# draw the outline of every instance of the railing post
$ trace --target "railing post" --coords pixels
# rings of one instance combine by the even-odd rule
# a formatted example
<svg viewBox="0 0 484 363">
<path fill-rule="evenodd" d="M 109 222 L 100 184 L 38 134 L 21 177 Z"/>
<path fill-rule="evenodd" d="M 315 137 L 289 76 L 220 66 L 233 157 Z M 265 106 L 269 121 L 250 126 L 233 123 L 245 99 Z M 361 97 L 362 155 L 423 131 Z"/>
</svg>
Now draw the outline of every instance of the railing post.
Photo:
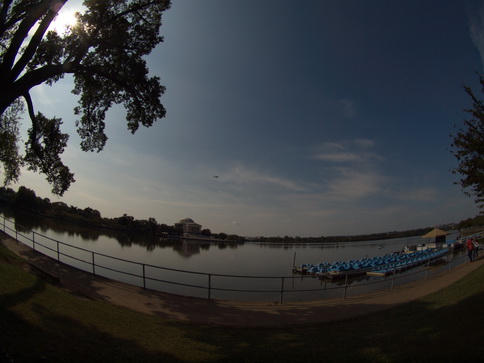
<svg viewBox="0 0 484 363">
<path fill-rule="evenodd" d="M 59 241 L 56 241 L 57 245 L 57 260 L 60 261 L 60 246 Z"/>
<path fill-rule="evenodd" d="M 145 264 L 142 264 L 143 270 L 143 288 L 146 289 L 146 277 L 145 268 Z"/>
<path fill-rule="evenodd" d="M 208 274 L 208 299 L 210 302 L 211 298 L 211 274 Z"/>
<path fill-rule="evenodd" d="M 33 250 L 35 250 L 35 233 L 36 232 L 32 231 L 32 238 L 33 246 Z"/>
<path fill-rule="evenodd" d="M 348 279 L 348 274 L 346 274 L 345 279 L 344 295 L 343 297 L 345 300 L 347 295 Z"/>
<path fill-rule="evenodd" d="M 282 305 L 283 301 L 284 285 L 284 277 L 281 277 L 281 291 L 280 302 Z"/>
<path fill-rule="evenodd" d="M 396 274 L 396 268 L 394 268 L 392 280 L 391 289 L 392 291 L 394 288 L 394 286 Z"/>
<path fill-rule="evenodd" d="M 321 279 L 321 286 L 323 286 L 324 284 L 323 290 L 327 291 L 326 290 L 326 280 L 325 279 Z"/>
<path fill-rule="evenodd" d="M 429 259 L 427 264 L 426 273 L 425 279 L 429 278 L 428 277 L 430 263 L 430 259 Z"/>
<path fill-rule="evenodd" d="M 92 269 L 94 275 L 95 273 L 95 253 L 93 252 L 91 252 L 92 256 Z"/>
</svg>

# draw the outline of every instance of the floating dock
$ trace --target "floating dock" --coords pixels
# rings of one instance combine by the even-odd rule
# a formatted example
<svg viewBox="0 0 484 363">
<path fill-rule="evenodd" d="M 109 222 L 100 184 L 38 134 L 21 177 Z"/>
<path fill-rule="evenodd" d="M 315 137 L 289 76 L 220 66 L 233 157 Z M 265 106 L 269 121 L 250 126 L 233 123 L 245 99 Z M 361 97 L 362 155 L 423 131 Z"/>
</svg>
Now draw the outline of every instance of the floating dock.
<svg viewBox="0 0 484 363">
<path fill-rule="evenodd" d="M 429 249 L 406 253 L 395 253 L 377 257 L 346 261 L 344 262 L 338 261 L 331 264 L 326 262 L 317 265 L 305 264 L 294 266 L 293 271 L 295 273 L 306 274 L 333 279 L 362 276 L 362 275 L 377 276 L 385 276 L 395 272 L 399 272 L 413 268 L 422 265 L 439 261 L 449 254 L 449 248 L 442 249 Z"/>
</svg>

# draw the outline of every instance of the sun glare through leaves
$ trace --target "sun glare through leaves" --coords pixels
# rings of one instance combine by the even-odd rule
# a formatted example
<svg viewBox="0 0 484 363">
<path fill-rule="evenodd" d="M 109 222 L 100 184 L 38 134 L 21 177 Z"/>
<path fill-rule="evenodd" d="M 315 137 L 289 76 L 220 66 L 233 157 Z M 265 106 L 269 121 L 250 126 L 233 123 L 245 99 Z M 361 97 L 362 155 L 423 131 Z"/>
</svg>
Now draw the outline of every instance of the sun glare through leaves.
<svg viewBox="0 0 484 363">
<path fill-rule="evenodd" d="M 59 12 L 49 28 L 49 30 L 53 30 L 60 34 L 62 34 L 68 30 L 69 28 L 74 26 L 77 22 L 76 13 L 80 10 L 64 6 Z"/>
</svg>

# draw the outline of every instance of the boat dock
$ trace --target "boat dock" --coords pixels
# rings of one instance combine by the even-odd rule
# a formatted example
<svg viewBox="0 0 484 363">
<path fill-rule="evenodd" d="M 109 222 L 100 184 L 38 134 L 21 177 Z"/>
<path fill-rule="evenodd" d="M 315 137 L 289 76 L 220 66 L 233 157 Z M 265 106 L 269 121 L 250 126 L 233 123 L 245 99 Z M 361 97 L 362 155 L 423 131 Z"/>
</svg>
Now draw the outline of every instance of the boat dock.
<svg viewBox="0 0 484 363">
<path fill-rule="evenodd" d="M 442 249 L 430 249 L 422 250 L 406 253 L 402 252 L 398 252 L 378 257 L 368 258 L 357 260 L 343 261 L 345 262 L 338 261 L 331 264 L 326 262 L 317 265 L 305 264 L 294 267 L 293 273 L 307 274 L 332 279 L 361 276 L 365 275 L 374 276 L 385 276 L 395 272 L 399 272 L 423 265 L 441 261 L 450 253 L 448 248 Z"/>
</svg>

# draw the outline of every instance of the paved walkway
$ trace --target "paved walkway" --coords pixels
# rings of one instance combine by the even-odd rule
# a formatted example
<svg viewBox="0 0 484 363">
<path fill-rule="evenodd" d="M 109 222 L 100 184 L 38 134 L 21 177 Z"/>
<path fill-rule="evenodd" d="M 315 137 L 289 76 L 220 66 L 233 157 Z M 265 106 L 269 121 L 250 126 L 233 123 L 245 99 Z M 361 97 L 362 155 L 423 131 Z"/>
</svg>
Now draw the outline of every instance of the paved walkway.
<svg viewBox="0 0 484 363">
<path fill-rule="evenodd" d="M 255 327 L 314 324 L 350 318 L 382 310 L 418 299 L 452 284 L 484 264 L 484 257 L 472 263 L 465 263 L 439 275 L 390 290 L 341 299 L 330 299 L 307 302 L 287 302 L 283 304 L 272 302 L 257 302 L 210 300 L 181 296 L 143 289 L 139 287 L 97 276 L 69 266 L 39 253 L 0 232 L 0 240 L 3 245 L 55 280 L 68 290 L 86 297 L 104 301 L 140 312 L 148 314 L 158 315 L 170 320 L 209 325 Z"/>
</svg>

